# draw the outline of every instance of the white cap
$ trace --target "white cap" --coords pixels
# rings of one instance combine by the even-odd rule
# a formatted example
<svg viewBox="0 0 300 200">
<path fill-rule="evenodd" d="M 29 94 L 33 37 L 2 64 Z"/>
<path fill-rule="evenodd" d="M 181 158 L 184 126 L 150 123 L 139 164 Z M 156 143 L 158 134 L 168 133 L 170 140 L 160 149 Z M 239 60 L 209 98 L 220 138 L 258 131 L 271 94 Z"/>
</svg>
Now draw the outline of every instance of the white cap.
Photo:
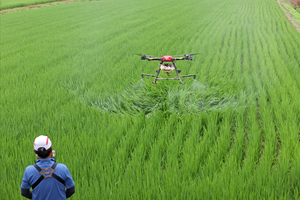
<svg viewBox="0 0 300 200">
<path fill-rule="evenodd" d="M 46 149 L 47 151 L 50 147 L 51 149 L 52 144 L 50 140 L 47 136 L 46 136 L 43 135 L 39 136 L 35 139 L 34 144 L 34 150 L 36 150 L 36 151 L 40 148 L 42 147 Z"/>
</svg>

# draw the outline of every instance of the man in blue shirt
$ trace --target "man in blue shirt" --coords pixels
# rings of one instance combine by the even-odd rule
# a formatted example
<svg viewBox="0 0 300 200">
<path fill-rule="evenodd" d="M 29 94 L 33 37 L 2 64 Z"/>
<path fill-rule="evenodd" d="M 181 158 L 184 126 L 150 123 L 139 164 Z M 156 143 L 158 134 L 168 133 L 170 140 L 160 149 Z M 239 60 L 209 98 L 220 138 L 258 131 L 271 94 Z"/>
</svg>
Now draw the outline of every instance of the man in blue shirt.
<svg viewBox="0 0 300 200">
<path fill-rule="evenodd" d="M 22 182 L 21 187 L 21 193 L 24 197 L 35 200 L 65 200 L 75 193 L 75 185 L 73 181 L 72 177 L 68 169 L 65 165 L 60 163 L 56 163 L 52 149 L 52 144 L 49 138 L 46 136 L 41 135 L 35 139 L 34 144 L 34 151 L 36 154 L 38 159 L 35 165 L 31 165 L 27 167 L 24 173 Z M 31 192 L 30 187 L 33 187 Z"/>
</svg>

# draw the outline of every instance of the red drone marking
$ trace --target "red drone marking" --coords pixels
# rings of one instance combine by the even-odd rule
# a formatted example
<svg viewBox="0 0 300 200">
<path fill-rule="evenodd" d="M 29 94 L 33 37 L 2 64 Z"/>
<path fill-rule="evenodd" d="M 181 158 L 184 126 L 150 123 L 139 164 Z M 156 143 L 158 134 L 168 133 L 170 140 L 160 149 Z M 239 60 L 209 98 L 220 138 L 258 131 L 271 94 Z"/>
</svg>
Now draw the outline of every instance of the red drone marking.
<svg viewBox="0 0 300 200">
<path fill-rule="evenodd" d="M 175 58 L 171 56 L 163 56 L 162 58 L 162 62 L 171 62 L 175 60 Z"/>
</svg>

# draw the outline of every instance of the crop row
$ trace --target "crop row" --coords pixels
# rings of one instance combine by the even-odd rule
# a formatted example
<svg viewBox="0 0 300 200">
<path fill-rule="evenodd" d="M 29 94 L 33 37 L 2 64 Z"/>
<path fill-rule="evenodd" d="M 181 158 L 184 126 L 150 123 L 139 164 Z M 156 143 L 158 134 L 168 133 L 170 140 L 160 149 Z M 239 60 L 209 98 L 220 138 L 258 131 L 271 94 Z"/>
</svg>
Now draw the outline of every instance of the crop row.
<svg viewBox="0 0 300 200">
<path fill-rule="evenodd" d="M 269 0 L 225 0 L 180 1 L 117 1 L 79 2 L 5 14 L 1 16 L 1 22 L 0 83 L 0 143 L 0 162 L 5 163 L 0 172 L 1 183 L 0 198 L 17 199 L 21 195 L 12 192 L 19 190 L 24 169 L 36 160 L 32 153 L 32 141 L 37 135 L 44 134 L 50 136 L 57 154 L 57 161 L 67 165 L 75 181 L 76 189 L 73 199 L 220 199 L 243 199 L 264 198 L 268 199 L 299 198 L 299 113 L 299 90 L 300 36 L 286 19 L 284 14 L 275 1 Z M 170 81 L 160 81 L 154 85 L 149 79 L 140 80 L 140 73 L 154 73 L 158 66 L 156 62 L 143 61 L 133 53 L 160 55 L 192 53 L 199 53 L 192 62 L 178 61 L 177 65 L 183 74 L 197 74 L 197 81 L 185 79 L 183 85 Z"/>
</svg>

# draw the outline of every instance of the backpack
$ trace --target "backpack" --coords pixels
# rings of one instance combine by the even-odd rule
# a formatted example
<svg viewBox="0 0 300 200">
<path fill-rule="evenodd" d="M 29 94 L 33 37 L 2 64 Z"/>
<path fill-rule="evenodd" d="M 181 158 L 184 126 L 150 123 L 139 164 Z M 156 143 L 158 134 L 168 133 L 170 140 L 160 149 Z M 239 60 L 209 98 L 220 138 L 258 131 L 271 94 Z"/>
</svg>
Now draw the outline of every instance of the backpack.
<svg viewBox="0 0 300 200">
<path fill-rule="evenodd" d="M 36 163 L 34 166 L 38 171 L 41 175 L 39 179 L 32 185 L 32 191 L 43 179 L 52 177 L 59 181 L 60 182 L 64 185 L 65 185 L 65 181 L 54 173 L 55 171 L 55 169 L 57 165 L 57 163 L 54 163 L 51 167 L 47 168 L 42 168 L 44 169 L 40 168 Z M 51 169 L 51 171 L 47 171 L 49 170 Z"/>
</svg>

